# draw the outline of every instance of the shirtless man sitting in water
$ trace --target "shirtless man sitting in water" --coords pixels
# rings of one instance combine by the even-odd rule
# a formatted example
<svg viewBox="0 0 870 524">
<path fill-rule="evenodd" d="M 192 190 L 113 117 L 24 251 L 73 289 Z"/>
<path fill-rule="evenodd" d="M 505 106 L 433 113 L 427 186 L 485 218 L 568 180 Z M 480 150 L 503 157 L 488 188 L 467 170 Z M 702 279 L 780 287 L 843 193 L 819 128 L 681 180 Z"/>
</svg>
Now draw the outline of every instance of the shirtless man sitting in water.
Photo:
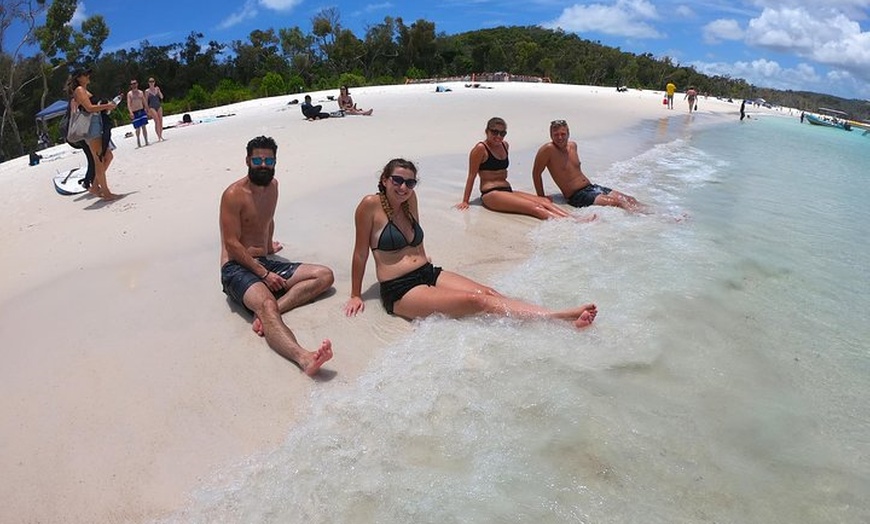
<svg viewBox="0 0 870 524">
<path fill-rule="evenodd" d="M 576 142 L 569 140 L 570 133 L 566 120 L 554 120 L 550 126 L 551 141 L 541 146 L 536 155 L 532 171 L 533 183 L 538 196 L 545 196 L 542 174 L 546 168 L 566 199 L 567 203 L 575 207 L 585 207 L 593 205 L 620 207 L 631 212 L 640 212 L 645 210 L 645 206 L 639 203 L 635 198 L 603 186 L 592 184 L 582 171 Z"/>
<path fill-rule="evenodd" d="M 254 314 L 253 329 L 257 334 L 264 337 L 271 348 L 285 358 L 294 362 L 309 376 L 315 375 L 323 364 L 333 357 L 331 341 L 326 338 L 316 351 L 309 351 L 300 346 L 293 333 L 283 322 L 281 314 L 312 301 L 332 286 L 334 279 L 333 272 L 325 266 L 285 261 L 271 256 L 282 248 L 281 244 L 273 241 L 274 215 L 277 206 L 278 182 L 274 180 L 277 146 L 272 138 L 261 136 L 251 140 L 247 145 L 247 157 L 248 175 L 233 183 L 224 191 L 220 204 L 220 227 L 222 244 L 221 263 L 221 276 L 224 292 L 236 302 Z"/>
</svg>

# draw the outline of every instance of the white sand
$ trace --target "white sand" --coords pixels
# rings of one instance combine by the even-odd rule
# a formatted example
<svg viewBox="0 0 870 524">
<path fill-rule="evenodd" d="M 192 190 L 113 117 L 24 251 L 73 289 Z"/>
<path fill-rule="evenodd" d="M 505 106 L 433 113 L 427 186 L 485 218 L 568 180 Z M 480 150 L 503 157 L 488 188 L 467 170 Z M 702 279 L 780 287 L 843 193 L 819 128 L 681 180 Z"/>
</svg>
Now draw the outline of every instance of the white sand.
<svg viewBox="0 0 870 524">
<path fill-rule="evenodd" d="M 4 365 L 0 374 L 0 522 L 54 522 L 75 523 L 140 521 L 178 508 L 200 481 L 256 452 L 278 445 L 299 413 L 300 402 L 311 388 L 331 387 L 331 381 L 353 381 L 386 344 L 414 328 L 411 324 L 386 315 L 370 286 L 375 282 L 371 261 L 364 284 L 368 308 L 362 316 L 347 320 L 341 310 L 348 294 L 354 208 L 365 193 L 374 192 L 379 171 L 389 159 L 400 155 L 418 162 L 422 219 L 429 253 L 438 264 L 484 281 L 501 264 L 513 264 L 525 255 L 524 235 L 536 219 L 491 213 L 476 205 L 464 213 L 450 207 L 462 198 L 468 150 L 482 137 L 487 118 L 499 115 L 507 120 L 512 154 L 510 177 L 515 189 L 531 191 L 531 152 L 547 140 L 549 120 L 567 118 L 585 159 L 595 153 L 583 150 L 583 139 L 613 135 L 644 119 L 689 118 L 680 93 L 671 112 L 661 105 L 661 91 L 617 93 L 614 89 L 542 84 L 488 84 L 494 89 L 471 89 L 448 83 L 453 92 L 435 93 L 435 84 L 352 89 L 359 106 L 375 108 L 375 114 L 307 123 L 290 100 L 303 95 L 275 97 L 192 114 L 195 120 L 233 112 L 234 116 L 166 130 L 167 142 L 154 144 L 153 124 L 149 124 L 152 146 L 135 149 L 135 138 L 123 138 L 130 126 L 113 130 L 118 148 L 108 174 L 110 189 L 128 196 L 107 205 L 87 195 L 59 196 L 50 182 L 55 173 L 85 164 L 84 155 L 64 145 L 49 149 L 42 164 L 28 168 L 26 157 L 0 164 L 2 267 L 0 274 L 0 332 Z M 329 265 L 336 273 L 335 294 L 284 316 L 303 344 L 315 347 L 324 336 L 332 339 L 336 355 L 319 381 L 310 380 L 252 333 L 247 319 L 228 305 L 219 283 L 218 203 L 222 190 L 245 173 L 245 143 L 261 133 L 278 141 L 280 193 L 275 237 L 285 243 L 284 257 Z M 710 119 L 713 112 L 735 119 L 740 104 L 701 99 L 697 119 Z M 608 166 L 583 164 L 592 180 Z M 337 92 L 312 93 L 315 102 Z M 166 126 L 181 120 L 176 114 L 165 118 Z M 334 102 L 324 101 L 324 110 L 335 110 Z"/>
</svg>

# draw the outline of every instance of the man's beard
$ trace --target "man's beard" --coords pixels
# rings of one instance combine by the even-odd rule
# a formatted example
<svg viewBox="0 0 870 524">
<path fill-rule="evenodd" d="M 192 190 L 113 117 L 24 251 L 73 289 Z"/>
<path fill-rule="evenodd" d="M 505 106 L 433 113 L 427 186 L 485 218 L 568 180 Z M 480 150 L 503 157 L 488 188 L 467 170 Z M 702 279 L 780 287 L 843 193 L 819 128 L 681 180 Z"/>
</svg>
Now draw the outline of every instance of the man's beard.
<svg viewBox="0 0 870 524">
<path fill-rule="evenodd" d="M 248 178 L 254 184 L 260 186 L 268 186 L 274 178 L 274 169 L 266 168 L 249 167 Z"/>
</svg>

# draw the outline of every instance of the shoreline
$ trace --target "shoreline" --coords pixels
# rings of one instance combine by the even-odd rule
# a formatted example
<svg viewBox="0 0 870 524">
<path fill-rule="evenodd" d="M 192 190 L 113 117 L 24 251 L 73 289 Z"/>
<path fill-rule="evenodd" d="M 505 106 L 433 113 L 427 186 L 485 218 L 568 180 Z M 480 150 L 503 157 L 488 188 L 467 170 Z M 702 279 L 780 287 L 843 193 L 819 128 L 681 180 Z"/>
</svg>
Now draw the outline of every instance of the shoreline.
<svg viewBox="0 0 870 524">
<path fill-rule="evenodd" d="M 507 120 L 512 151 L 511 183 L 524 192 L 531 189 L 529 152 L 546 141 L 549 119 L 566 118 L 585 158 L 600 158 L 582 144 L 616 140 L 626 129 L 663 118 L 659 92 L 607 93 L 605 87 L 492 84 L 493 90 L 462 90 L 435 94 L 433 85 L 357 88 L 353 93 L 363 106 L 376 108 L 374 116 L 306 122 L 288 100 L 305 94 L 279 97 L 208 110 L 235 116 L 167 132 L 167 142 L 133 150 L 134 140 L 119 138 L 108 183 L 129 196 L 117 202 L 94 207 L 88 197 L 54 195 L 50 180 L 53 171 L 84 159 L 70 154 L 26 170 L 27 180 L 14 180 L 18 165 L 0 166 L 0 183 L 11 199 L 3 213 L 4 267 L 15 268 L 0 279 L 0 326 L 4 335 L 7 361 L 0 414 L 11 435 L 0 462 L 6 472 L 2 501 L 9 519 L 76 522 L 144 520 L 177 511 L 188 495 L 218 471 L 282 443 L 312 389 L 353 381 L 391 344 L 414 329 L 412 323 L 386 315 L 373 295 L 363 316 L 348 321 L 341 312 L 349 280 L 353 209 L 363 194 L 373 192 L 379 168 L 392 156 L 407 156 L 421 168 L 421 219 L 426 223 L 429 252 L 438 264 L 487 282 L 487 276 L 522 259 L 531 249 L 524 234 L 538 223 L 535 219 L 488 212 L 478 205 L 463 213 L 453 209 L 465 180 L 467 163 L 444 165 L 479 141 L 487 118 L 497 114 Z M 222 189 L 243 174 L 244 143 L 255 134 L 271 134 L 278 142 L 280 192 L 274 237 L 285 244 L 285 258 L 329 265 L 336 275 L 335 292 L 284 317 L 305 346 L 329 336 L 337 349 L 326 379 L 311 382 L 251 333 L 248 319 L 229 308 L 219 288 L 217 205 Z M 374 280 L 371 260 L 362 289 L 371 291 Z M 476 255 L 468 258 L 460 247 L 474 240 Z M 734 105 L 723 103 L 714 113 L 729 114 Z M 620 154 L 619 143 L 602 156 Z M 587 173 L 597 183 L 602 168 Z"/>
</svg>

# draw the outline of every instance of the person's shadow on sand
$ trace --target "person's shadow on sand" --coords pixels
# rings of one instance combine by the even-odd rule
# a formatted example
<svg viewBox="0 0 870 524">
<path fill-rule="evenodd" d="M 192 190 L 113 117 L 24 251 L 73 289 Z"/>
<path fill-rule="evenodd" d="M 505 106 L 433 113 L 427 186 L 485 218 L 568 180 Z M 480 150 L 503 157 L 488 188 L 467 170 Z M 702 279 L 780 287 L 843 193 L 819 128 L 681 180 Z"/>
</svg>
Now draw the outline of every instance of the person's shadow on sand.
<svg viewBox="0 0 870 524">
<path fill-rule="evenodd" d="M 116 198 L 109 200 L 102 199 L 89 193 L 84 193 L 75 200 L 77 201 L 87 199 L 93 199 L 96 200 L 83 209 L 90 210 L 101 209 L 107 206 L 120 201 L 126 197 L 139 192 L 134 190 L 133 192 L 123 193 L 119 193 Z"/>
</svg>

